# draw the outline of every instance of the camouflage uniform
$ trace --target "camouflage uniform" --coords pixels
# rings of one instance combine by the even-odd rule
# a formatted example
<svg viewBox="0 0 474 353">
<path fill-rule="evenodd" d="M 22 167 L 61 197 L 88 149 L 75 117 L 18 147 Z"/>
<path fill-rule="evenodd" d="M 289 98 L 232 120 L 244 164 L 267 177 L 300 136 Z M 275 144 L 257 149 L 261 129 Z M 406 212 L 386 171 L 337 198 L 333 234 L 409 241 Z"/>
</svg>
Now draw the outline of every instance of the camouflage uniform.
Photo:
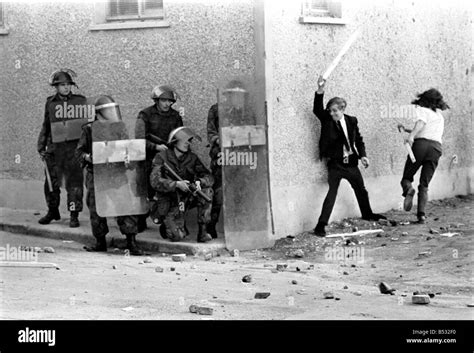
<svg viewBox="0 0 474 353">
<path fill-rule="evenodd" d="M 52 142 L 50 118 L 50 114 L 54 114 L 54 106 L 59 102 L 63 101 L 59 94 L 48 97 L 45 107 L 44 119 L 38 140 L 37 147 L 38 152 L 42 155 L 47 165 L 51 178 L 53 190 L 51 193 L 46 179 L 44 185 L 44 192 L 47 205 L 49 210 L 58 209 L 60 202 L 60 187 L 64 176 L 65 179 L 65 185 L 67 193 L 67 206 L 69 211 L 74 212 L 80 212 L 83 208 L 83 173 L 79 162 L 75 156 L 75 151 L 78 140 L 74 140 L 55 143 Z M 69 94 L 65 100 L 70 104 L 86 104 L 86 98 L 81 95 Z"/>
<path fill-rule="evenodd" d="M 142 121 L 144 124 L 137 124 L 137 128 L 136 135 L 141 137 L 146 138 L 146 165 L 145 169 L 146 175 L 148 194 L 148 198 L 151 204 L 150 207 L 153 208 L 153 199 L 155 192 L 149 181 L 152 168 L 152 161 L 157 153 L 156 146 L 162 144 L 166 144 L 170 132 L 176 128 L 183 126 L 183 122 L 181 117 L 177 111 L 172 108 L 170 108 L 168 112 L 162 111 L 158 108 L 158 103 L 146 108 L 139 112 L 137 119 Z M 146 223 L 146 219 L 147 215 L 139 216 L 139 221 L 143 227 Z M 163 141 L 160 143 L 149 136 L 150 133 Z M 140 130 L 144 128 L 144 132 Z"/>
<path fill-rule="evenodd" d="M 186 152 L 179 159 L 171 148 L 163 152 L 158 154 L 154 157 L 150 179 L 151 185 L 156 192 L 157 213 L 166 227 L 166 236 L 172 241 L 181 241 L 186 235 L 184 221 L 185 213 L 193 207 L 197 207 L 198 215 L 198 224 L 200 228 L 207 225 L 210 221 L 211 203 L 207 202 L 198 196 L 183 192 L 176 187 L 176 181 L 167 174 L 162 163 L 166 162 L 182 179 L 192 182 L 199 180 L 201 183 L 202 192 L 212 199 L 213 192 L 212 188 L 213 178 L 208 170 L 199 159 L 197 155 L 190 151 Z"/>
</svg>

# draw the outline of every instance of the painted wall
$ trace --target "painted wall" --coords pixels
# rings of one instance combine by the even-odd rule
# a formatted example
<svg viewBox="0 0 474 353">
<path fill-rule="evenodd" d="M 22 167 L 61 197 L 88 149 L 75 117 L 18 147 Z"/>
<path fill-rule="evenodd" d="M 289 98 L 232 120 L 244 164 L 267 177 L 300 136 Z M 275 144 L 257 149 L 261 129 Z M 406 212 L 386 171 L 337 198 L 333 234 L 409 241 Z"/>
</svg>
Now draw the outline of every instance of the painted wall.
<svg viewBox="0 0 474 353">
<path fill-rule="evenodd" d="M 5 21 L 9 29 L 9 35 L 0 35 L 0 124 L 0 145 L 2 149 L 2 157 L 0 161 L 0 178 L 19 180 L 43 180 L 43 173 L 36 149 L 37 138 L 43 119 L 45 99 L 55 91 L 46 82 L 53 71 L 61 67 L 73 68 L 78 74 L 79 92 L 87 96 L 110 94 L 120 103 L 122 115 L 132 127 L 139 111 L 153 103 L 149 96 L 154 85 L 169 83 L 174 86 L 182 98 L 174 107 L 185 107 L 184 123 L 197 130 L 204 139 L 197 152 L 206 164 L 209 163 L 206 130 L 207 113 L 210 106 L 216 102 L 216 87 L 228 77 L 236 75 L 253 75 L 255 70 L 254 19 L 254 9 L 252 0 L 200 1 L 165 0 L 166 19 L 170 22 L 170 27 L 162 28 L 90 31 L 89 26 L 93 23 L 95 7 L 92 2 L 74 3 L 46 3 L 42 2 L 8 3 L 4 5 Z"/>
<path fill-rule="evenodd" d="M 361 25 L 362 34 L 327 81 L 326 100 L 336 95 L 345 97 L 348 103 L 346 113 L 358 117 L 360 130 L 364 138 L 371 165 L 367 170 L 362 171 L 375 213 L 382 212 L 399 205 L 402 199 L 399 183 L 405 160 L 405 155 L 396 126 L 398 121 L 412 127 L 409 117 L 399 118 L 394 111 L 409 104 L 416 94 L 432 87 L 438 87 L 452 108 L 447 118 L 444 136 L 444 153 L 429 192 L 431 198 L 443 197 L 472 191 L 473 183 L 472 138 L 472 15 L 467 4 L 452 2 L 443 6 L 441 1 L 401 1 L 343 2 L 343 16 L 347 21 L 347 25 L 311 24 L 299 24 L 300 6 L 298 2 L 268 2 L 266 12 L 267 87 L 271 144 L 271 183 L 276 233 L 277 237 L 314 228 L 327 192 L 327 168 L 319 159 L 318 143 L 320 135 L 320 123 L 312 112 L 313 99 L 318 75 L 322 73 L 354 30 Z M 332 219 L 360 215 L 354 195 L 348 183 L 343 180 Z M 451 158 L 454 154 L 458 156 L 458 164 L 453 164 Z"/>
</svg>

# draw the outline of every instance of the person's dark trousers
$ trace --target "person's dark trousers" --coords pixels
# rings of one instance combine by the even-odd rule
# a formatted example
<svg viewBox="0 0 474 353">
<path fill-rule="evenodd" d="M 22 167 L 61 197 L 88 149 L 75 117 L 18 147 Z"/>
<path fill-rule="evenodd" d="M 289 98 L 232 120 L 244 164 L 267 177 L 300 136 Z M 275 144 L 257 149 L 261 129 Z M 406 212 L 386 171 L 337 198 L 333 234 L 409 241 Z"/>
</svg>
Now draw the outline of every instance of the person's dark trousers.
<svg viewBox="0 0 474 353">
<path fill-rule="evenodd" d="M 74 153 L 78 141 L 70 141 L 56 144 L 55 150 L 54 154 L 46 154 L 45 159 L 52 182 L 53 192 L 49 192 L 49 186 L 46 178 L 44 185 L 44 193 L 48 209 L 58 209 L 60 202 L 60 188 L 63 177 L 65 180 L 65 186 L 67 194 L 67 207 L 69 211 L 77 212 L 81 212 L 83 208 L 83 171 Z"/>
<path fill-rule="evenodd" d="M 436 141 L 424 139 L 421 138 L 414 141 L 412 148 L 416 161 L 414 164 L 408 156 L 405 166 L 401 183 L 404 198 L 412 187 L 414 176 L 421 166 L 421 171 L 418 189 L 418 208 L 417 217 L 425 216 L 425 209 L 428 198 L 428 187 L 431 180 L 437 167 L 439 159 L 442 154 L 442 145 Z"/>
<path fill-rule="evenodd" d="M 359 169 L 357 166 L 357 162 L 349 164 L 343 164 L 342 162 L 331 160 L 328 164 L 328 177 L 329 189 L 323 204 L 322 211 L 319 219 L 318 224 L 323 226 L 327 225 L 333 209 L 336 200 L 337 194 L 341 179 L 347 179 L 355 193 L 362 216 L 362 218 L 370 218 L 373 213 L 370 204 L 367 191 L 365 187 L 363 179 Z"/>
<path fill-rule="evenodd" d="M 152 169 L 152 162 L 153 161 L 148 158 L 147 158 L 145 166 L 147 195 L 150 205 L 149 209 L 152 209 L 154 201 L 155 191 L 152 187 L 150 181 L 150 176 Z M 150 215 L 150 211 L 145 214 L 139 215 L 137 217 L 137 222 L 138 232 L 140 233 L 146 230 L 147 229 L 147 225 L 146 221 L 149 215 Z"/>
</svg>

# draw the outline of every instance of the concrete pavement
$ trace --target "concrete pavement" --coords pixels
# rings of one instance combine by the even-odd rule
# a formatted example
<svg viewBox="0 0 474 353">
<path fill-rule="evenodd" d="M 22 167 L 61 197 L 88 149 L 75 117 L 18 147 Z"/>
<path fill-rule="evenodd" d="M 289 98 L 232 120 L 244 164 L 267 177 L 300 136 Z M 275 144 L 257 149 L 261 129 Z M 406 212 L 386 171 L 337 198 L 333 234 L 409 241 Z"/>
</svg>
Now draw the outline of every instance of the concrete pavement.
<svg viewBox="0 0 474 353">
<path fill-rule="evenodd" d="M 55 239 L 66 240 L 73 240 L 80 243 L 87 244 L 92 244 L 96 241 L 92 235 L 90 223 L 87 212 L 80 213 L 80 228 L 69 228 L 69 216 L 66 212 L 61 214 L 61 220 L 55 221 L 48 225 L 42 225 L 38 223 L 39 218 L 43 216 L 45 211 L 17 209 L 5 208 L 0 208 L 0 230 L 9 232 Z M 188 255 L 204 256 L 208 254 L 215 256 L 218 254 L 228 253 L 225 247 L 224 237 L 222 233 L 219 234 L 219 238 L 215 239 L 208 243 L 196 243 L 197 226 L 194 218 L 191 218 L 190 222 L 187 222 L 190 234 L 183 242 L 171 242 L 160 237 L 158 227 L 149 220 L 147 222 L 149 228 L 144 232 L 137 235 L 137 240 L 141 248 L 147 252 L 176 254 L 177 253 L 184 253 Z M 125 248 L 125 238 L 120 232 L 113 217 L 108 219 L 109 233 L 107 236 L 109 251 L 116 247 L 121 248 Z"/>
</svg>

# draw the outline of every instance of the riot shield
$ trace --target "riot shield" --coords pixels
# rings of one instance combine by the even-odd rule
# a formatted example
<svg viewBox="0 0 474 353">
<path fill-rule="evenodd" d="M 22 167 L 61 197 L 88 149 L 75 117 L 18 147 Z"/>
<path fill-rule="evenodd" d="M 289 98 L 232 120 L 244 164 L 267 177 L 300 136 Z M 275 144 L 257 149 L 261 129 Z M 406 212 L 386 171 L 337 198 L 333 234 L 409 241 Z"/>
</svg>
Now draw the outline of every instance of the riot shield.
<svg viewBox="0 0 474 353">
<path fill-rule="evenodd" d="M 223 203 L 224 228 L 226 247 L 230 250 L 236 249 L 245 250 L 269 247 L 273 245 L 271 234 L 271 213 L 269 187 L 268 160 L 268 151 L 264 94 L 263 90 L 258 91 L 254 82 L 247 78 L 237 78 L 221 83 L 218 93 L 218 108 L 220 132 L 220 143 L 221 151 L 217 163 L 222 165 Z"/>
<path fill-rule="evenodd" d="M 67 101 L 54 101 L 48 105 L 51 130 L 52 142 L 55 143 L 74 140 L 78 140 L 80 138 L 82 131 L 82 126 L 87 123 L 94 113 L 93 109 L 93 105 L 90 105 L 85 97 L 73 95 L 71 99 Z"/>
<path fill-rule="evenodd" d="M 109 217 L 144 214 L 148 211 L 145 165 L 145 141 L 144 136 L 136 136 L 136 138 L 129 138 L 134 135 L 129 133 L 124 121 L 101 121 L 97 120 L 92 123 L 92 154 L 94 174 L 94 187 L 97 213 L 102 217 Z"/>
</svg>

